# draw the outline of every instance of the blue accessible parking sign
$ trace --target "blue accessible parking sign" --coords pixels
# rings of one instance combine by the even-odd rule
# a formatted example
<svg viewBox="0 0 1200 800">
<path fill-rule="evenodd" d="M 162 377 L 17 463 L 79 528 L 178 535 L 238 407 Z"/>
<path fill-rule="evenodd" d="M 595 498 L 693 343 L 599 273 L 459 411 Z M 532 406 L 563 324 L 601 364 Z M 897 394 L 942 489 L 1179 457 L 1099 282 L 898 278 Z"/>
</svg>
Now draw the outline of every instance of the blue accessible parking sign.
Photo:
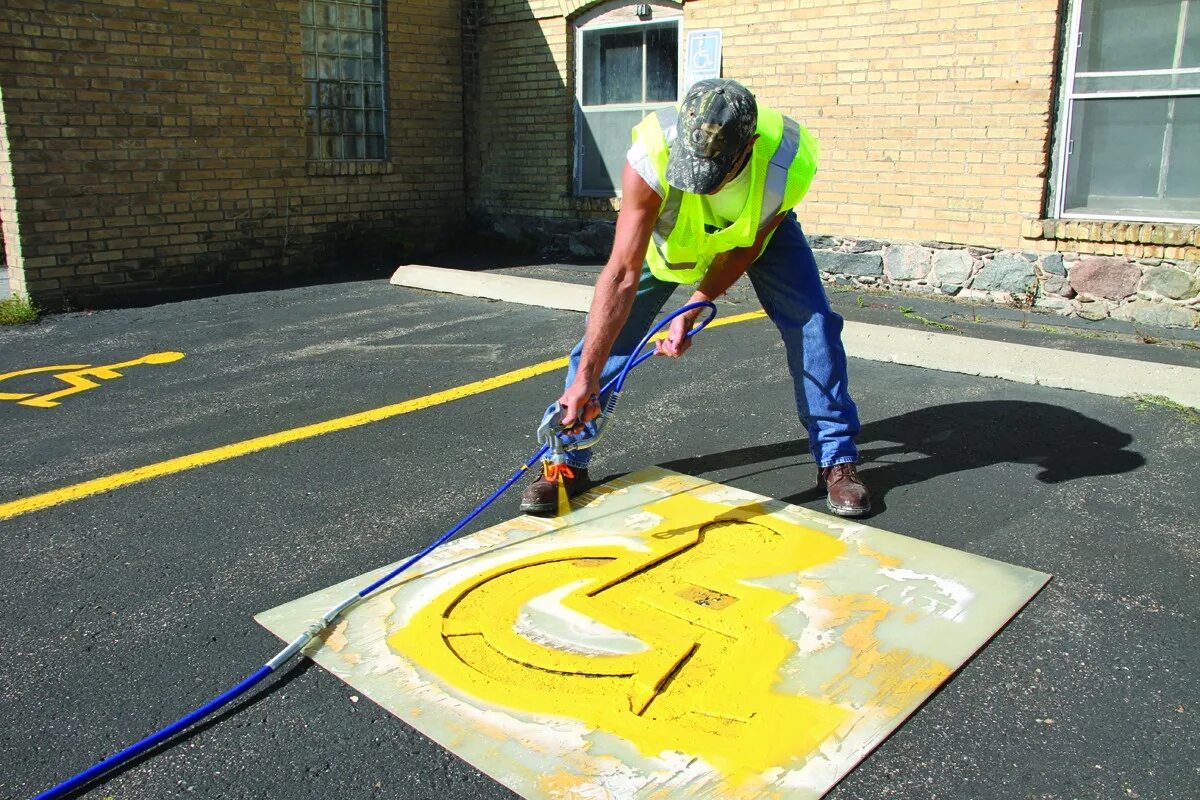
<svg viewBox="0 0 1200 800">
<path fill-rule="evenodd" d="M 685 76 L 685 91 L 698 81 L 721 77 L 721 60 L 722 32 L 719 28 L 688 31 L 687 44 L 687 60 Z"/>
</svg>

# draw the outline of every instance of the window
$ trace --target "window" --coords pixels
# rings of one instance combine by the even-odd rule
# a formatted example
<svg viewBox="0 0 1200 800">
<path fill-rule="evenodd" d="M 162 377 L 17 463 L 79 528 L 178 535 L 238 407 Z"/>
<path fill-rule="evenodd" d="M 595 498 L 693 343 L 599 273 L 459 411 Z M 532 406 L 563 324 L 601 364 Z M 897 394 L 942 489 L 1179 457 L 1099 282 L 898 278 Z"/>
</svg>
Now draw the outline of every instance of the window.
<svg viewBox="0 0 1200 800">
<path fill-rule="evenodd" d="M 585 196 L 613 196 L 619 194 L 621 174 L 633 127 L 646 115 L 661 107 L 674 105 L 678 100 L 679 84 L 680 21 L 677 11 L 656 6 L 652 9 L 658 18 L 651 20 L 632 16 L 630 7 L 605 14 L 579 26 L 576 33 L 576 133 L 575 186 L 577 194 Z"/>
<path fill-rule="evenodd" d="M 1056 216 L 1118 219 L 1130 221 L 1200 221 L 1200 0 L 1074 0 L 1064 79 L 1064 136 L 1060 134 L 1059 173 L 1053 206 Z"/>
<path fill-rule="evenodd" d="M 381 160 L 386 158 L 383 44 L 381 0 L 340 0 L 336 2 L 301 0 L 301 25 L 307 152 L 309 160 Z"/>
</svg>

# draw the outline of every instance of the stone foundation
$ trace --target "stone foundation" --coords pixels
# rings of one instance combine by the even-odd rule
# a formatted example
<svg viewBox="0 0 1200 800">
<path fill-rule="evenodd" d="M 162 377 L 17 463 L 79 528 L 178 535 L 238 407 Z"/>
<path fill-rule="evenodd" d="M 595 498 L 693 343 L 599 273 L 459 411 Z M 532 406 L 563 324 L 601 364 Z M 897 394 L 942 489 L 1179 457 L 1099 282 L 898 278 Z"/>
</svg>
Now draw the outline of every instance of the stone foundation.
<svg viewBox="0 0 1200 800">
<path fill-rule="evenodd" d="M 484 239 L 498 239 L 506 247 L 543 258 L 569 261 L 604 262 L 610 253 L 615 233 L 615 224 L 606 220 L 580 219 L 547 216 L 519 215 L 490 216 L 481 211 L 470 216 L 476 221 L 476 228 Z"/>
<path fill-rule="evenodd" d="M 1092 320 L 1111 318 L 1152 325 L 1193 328 L 1200 326 L 1200 265 L 1195 262 L 997 250 L 929 242 L 913 244 L 814 235 L 810 241 L 819 267 L 827 281 L 841 278 L 862 286 L 882 286 L 907 293 L 948 295 L 977 302 L 1003 303 Z"/>
<path fill-rule="evenodd" d="M 865 287 L 880 287 L 917 294 L 950 296 L 975 302 L 1008 304 L 1092 320 L 1111 318 L 1149 325 L 1192 328 L 1200 327 L 1200 262 L 1001 250 L 933 242 L 911 243 L 817 235 L 809 239 L 824 280 L 842 279 Z M 528 252 L 547 258 L 604 261 L 611 247 L 614 227 L 609 221 L 517 215 L 481 219 L 481 229 Z"/>
</svg>

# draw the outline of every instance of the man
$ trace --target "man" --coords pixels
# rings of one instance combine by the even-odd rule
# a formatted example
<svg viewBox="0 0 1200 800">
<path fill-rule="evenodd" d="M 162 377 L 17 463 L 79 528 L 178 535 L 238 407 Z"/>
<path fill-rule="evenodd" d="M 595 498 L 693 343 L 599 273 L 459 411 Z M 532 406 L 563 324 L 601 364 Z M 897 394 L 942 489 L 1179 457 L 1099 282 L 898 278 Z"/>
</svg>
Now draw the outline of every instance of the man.
<svg viewBox="0 0 1200 800">
<path fill-rule="evenodd" d="M 746 87 L 729 79 L 699 81 L 688 92 L 678 109 L 664 109 L 646 117 L 633 131 L 633 142 L 622 175 L 622 201 L 611 255 L 597 282 L 584 337 L 571 354 L 565 390 L 559 400 L 565 425 L 577 427 L 599 415 L 598 388 L 618 373 L 678 283 L 700 282 L 689 302 L 717 299 L 746 271 L 766 312 L 783 337 L 800 419 L 808 431 L 810 450 L 819 469 L 818 485 L 827 490 L 827 505 L 834 514 L 857 517 L 870 511 L 869 493 L 856 472 L 858 453 L 854 440 L 860 429 L 856 407 L 848 392 L 846 356 L 841 341 L 842 319 L 829 308 L 811 250 L 791 209 L 804 197 L 816 169 L 817 143 L 805 129 L 776 111 L 759 105 Z M 569 453 L 565 470 L 549 469 L 523 492 L 521 511 L 552 514 L 557 507 L 557 479 L 561 478 L 570 497 L 588 487 L 589 450 Z M 657 344 L 658 353 L 678 358 L 691 346 L 686 336 L 700 314 L 699 310 L 673 320 L 667 338 Z"/>
</svg>

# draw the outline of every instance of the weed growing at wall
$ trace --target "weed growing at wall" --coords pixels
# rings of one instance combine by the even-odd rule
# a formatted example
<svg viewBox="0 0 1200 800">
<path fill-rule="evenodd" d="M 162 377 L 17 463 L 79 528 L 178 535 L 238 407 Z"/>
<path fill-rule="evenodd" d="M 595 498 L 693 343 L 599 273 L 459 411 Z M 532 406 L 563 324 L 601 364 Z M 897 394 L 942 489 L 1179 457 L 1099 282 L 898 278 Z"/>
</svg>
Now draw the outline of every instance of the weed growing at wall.
<svg viewBox="0 0 1200 800">
<path fill-rule="evenodd" d="M 20 295 L 15 295 L 0 301 L 0 325 L 16 325 L 36 321 L 38 314 L 38 309 L 27 297 Z"/>
</svg>

